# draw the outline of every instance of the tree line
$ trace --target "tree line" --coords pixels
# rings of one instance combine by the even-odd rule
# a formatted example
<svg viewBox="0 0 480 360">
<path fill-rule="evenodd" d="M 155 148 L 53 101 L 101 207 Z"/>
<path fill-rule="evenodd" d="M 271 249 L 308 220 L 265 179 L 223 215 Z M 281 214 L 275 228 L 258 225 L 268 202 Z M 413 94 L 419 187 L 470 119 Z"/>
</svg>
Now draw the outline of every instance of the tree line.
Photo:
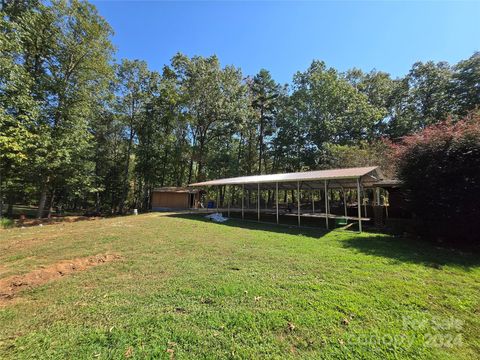
<svg viewBox="0 0 480 360">
<path fill-rule="evenodd" d="M 38 217 L 48 214 L 56 207 L 83 209 L 104 213 L 123 213 L 132 207 L 148 210 L 152 189 L 164 186 L 184 186 L 190 183 L 212 178 L 378 164 L 388 173 L 392 171 L 383 139 L 394 141 L 448 118 L 459 119 L 480 105 L 480 52 L 451 66 L 445 62 L 416 62 L 405 77 L 393 78 L 387 73 L 375 69 L 367 73 L 356 68 L 341 72 L 316 59 L 306 70 L 295 73 L 290 84 L 279 84 L 265 68 L 253 76 L 245 75 L 236 65 L 222 66 L 217 56 L 186 56 L 177 52 L 161 71 L 150 70 L 145 60 L 117 60 L 111 38 L 113 29 L 89 2 L 76 0 L 66 1 L 21 0 L 4 4 L 0 21 L 0 207 L 11 213 L 14 203 L 38 204 Z"/>
</svg>

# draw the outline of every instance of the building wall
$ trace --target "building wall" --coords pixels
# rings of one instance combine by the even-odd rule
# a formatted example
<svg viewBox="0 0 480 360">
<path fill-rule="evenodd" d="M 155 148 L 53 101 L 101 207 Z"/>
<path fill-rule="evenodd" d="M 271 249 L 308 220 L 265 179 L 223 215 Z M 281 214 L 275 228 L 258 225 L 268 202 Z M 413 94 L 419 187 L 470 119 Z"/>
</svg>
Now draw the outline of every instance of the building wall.
<svg viewBox="0 0 480 360">
<path fill-rule="evenodd" d="M 184 209 L 189 208 L 189 193 L 167 192 L 153 192 L 152 197 L 152 208 L 153 210 L 161 208 Z"/>
</svg>

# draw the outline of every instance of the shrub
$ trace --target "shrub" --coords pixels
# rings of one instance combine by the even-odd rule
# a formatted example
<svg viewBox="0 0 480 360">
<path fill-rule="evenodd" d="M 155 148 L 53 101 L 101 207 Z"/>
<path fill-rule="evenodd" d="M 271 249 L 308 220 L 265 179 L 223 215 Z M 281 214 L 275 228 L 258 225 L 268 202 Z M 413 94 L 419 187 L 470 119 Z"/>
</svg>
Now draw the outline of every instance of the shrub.
<svg viewBox="0 0 480 360">
<path fill-rule="evenodd" d="M 403 181 L 408 200 L 416 219 L 416 229 L 419 234 L 436 240 L 447 241 L 451 244 L 461 246 L 467 245 L 478 248 L 480 243 L 480 201 L 480 113 L 470 115 L 464 119 L 455 123 L 450 120 L 427 128 L 421 132 L 404 138 L 399 145 L 394 146 L 397 159 L 397 165 L 398 177 Z"/>
<path fill-rule="evenodd" d="M 0 228 L 9 228 L 14 226 L 14 221 L 10 219 L 6 218 L 1 218 L 0 221 Z"/>
</svg>

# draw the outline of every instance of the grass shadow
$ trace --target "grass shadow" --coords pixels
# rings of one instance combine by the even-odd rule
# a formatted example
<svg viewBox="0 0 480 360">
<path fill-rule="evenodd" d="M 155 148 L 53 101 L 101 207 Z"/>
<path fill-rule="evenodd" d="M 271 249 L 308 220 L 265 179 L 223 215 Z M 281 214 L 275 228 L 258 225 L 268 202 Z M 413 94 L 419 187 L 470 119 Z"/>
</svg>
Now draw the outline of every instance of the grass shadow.
<svg viewBox="0 0 480 360">
<path fill-rule="evenodd" d="M 301 235 L 318 239 L 319 238 L 324 236 L 331 231 L 324 228 L 308 227 L 300 227 L 290 224 L 282 224 L 278 225 L 270 222 L 258 222 L 254 220 L 243 220 L 236 218 L 228 218 L 230 219 L 222 223 L 214 223 L 216 224 L 226 226 L 231 226 L 251 230 L 257 230 L 274 232 L 293 235 Z M 174 214 L 163 215 L 169 217 L 180 218 L 204 222 L 208 223 L 212 223 L 212 220 L 205 218 L 205 214 L 190 214 L 172 213 Z"/>
<path fill-rule="evenodd" d="M 366 232 L 361 236 L 355 231 L 341 231 L 345 235 L 341 241 L 341 246 L 357 251 L 364 254 L 391 259 L 400 263 L 415 263 L 440 270 L 444 266 L 449 265 L 462 267 L 466 269 L 474 267 L 480 266 L 480 259 L 479 254 L 463 252 L 455 249 L 443 248 L 429 242 L 385 234 L 372 233 L 372 236 L 368 236 Z M 298 227 L 293 225 L 285 224 L 278 225 L 274 223 L 259 222 L 252 220 L 243 220 L 236 218 L 231 218 L 223 223 L 215 223 L 224 226 L 232 226 L 244 229 L 267 231 L 284 234 L 301 235 L 317 239 L 320 239 L 332 231 L 324 228 Z M 199 214 L 186 214 L 176 213 L 163 216 L 179 218 L 210 223 L 212 221 Z"/>
<path fill-rule="evenodd" d="M 455 249 L 441 247 L 435 244 L 419 239 L 408 238 L 386 235 L 377 235 L 372 237 L 358 236 L 354 236 L 341 242 L 345 248 L 354 249 L 364 254 L 387 258 L 400 262 L 413 263 L 418 263 L 430 267 L 441 270 L 442 266 L 459 266 L 464 268 L 468 268 L 480 266 L 480 258 L 477 253 L 470 252 L 466 252 Z"/>
</svg>

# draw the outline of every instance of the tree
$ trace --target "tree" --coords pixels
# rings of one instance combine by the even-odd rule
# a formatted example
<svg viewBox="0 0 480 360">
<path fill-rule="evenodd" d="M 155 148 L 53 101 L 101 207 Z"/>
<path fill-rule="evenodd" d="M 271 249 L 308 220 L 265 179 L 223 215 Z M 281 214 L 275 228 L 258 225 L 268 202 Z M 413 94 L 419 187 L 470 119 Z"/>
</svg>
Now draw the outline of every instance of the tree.
<svg viewBox="0 0 480 360">
<path fill-rule="evenodd" d="M 275 117 L 278 105 L 278 98 L 280 94 L 280 87 L 272 78 L 269 72 L 262 68 L 259 73 L 254 76 L 253 80 L 249 83 L 251 96 L 252 96 L 252 107 L 254 111 L 254 115 L 258 122 L 258 174 L 262 174 L 262 161 L 265 162 L 264 157 L 265 137 L 270 136 L 274 133 L 276 124 L 275 121 Z M 263 164 L 263 170 L 265 170 L 265 164 Z"/>
<path fill-rule="evenodd" d="M 396 171 L 393 159 L 393 154 L 390 142 L 380 140 L 369 143 L 367 142 L 362 142 L 357 145 L 346 145 L 328 144 L 325 148 L 323 163 L 325 168 L 342 168 L 368 166 L 379 166 L 383 175 L 387 178 L 393 178 L 396 176 L 395 171 Z"/>
<path fill-rule="evenodd" d="M 92 138 L 89 131 L 90 119 L 97 95 L 102 92 L 107 85 L 111 75 L 110 62 L 113 50 L 109 37 L 112 32 L 108 24 L 98 14 L 95 8 L 88 3 L 74 0 L 70 2 L 62 1 L 55 1 L 50 9 L 54 16 L 53 28 L 58 29 L 53 40 L 52 49 L 44 64 L 46 78 L 43 89 L 46 93 L 45 100 L 45 111 L 41 120 L 41 138 L 45 145 L 43 156 L 38 158 L 35 164 L 42 179 L 41 190 L 41 197 L 38 217 L 42 214 L 46 197 L 46 191 L 50 189 L 50 209 L 53 205 L 56 189 L 67 186 L 90 188 L 93 174 L 93 167 L 89 156 Z"/>
<path fill-rule="evenodd" d="M 274 160 L 273 169 L 278 172 L 291 172 L 311 169 L 315 169 L 317 166 L 316 156 L 317 150 L 309 135 L 309 124 L 299 110 L 299 99 L 298 95 L 289 97 L 286 93 L 279 98 L 280 105 L 277 117 L 277 131 L 272 141 Z"/>
<path fill-rule="evenodd" d="M 397 94 L 398 82 L 392 79 L 389 74 L 381 71 L 373 70 L 369 73 L 365 73 L 359 69 L 353 68 L 355 69 L 348 70 L 344 75 L 345 79 L 360 92 L 366 95 L 370 104 L 382 110 L 384 116 L 375 126 L 373 132 L 376 137 L 386 135 L 386 131 L 389 121 L 394 117 L 395 95 Z"/>
<path fill-rule="evenodd" d="M 408 75 L 403 79 L 396 81 L 398 85 L 393 95 L 394 100 L 392 105 L 394 108 L 388 131 L 391 136 L 395 138 L 403 136 L 423 129 L 428 126 L 439 122 L 444 119 L 453 111 L 450 91 L 452 75 L 451 67 L 445 62 L 435 63 L 430 61 L 425 63 L 418 62 L 413 65 Z"/>
<path fill-rule="evenodd" d="M 455 72 L 454 72 L 451 92 L 455 106 L 453 106 L 456 113 L 462 116 L 466 115 L 469 111 L 476 109 L 480 106 L 480 52 L 475 52 L 469 59 L 461 61 L 454 67 Z"/>
<path fill-rule="evenodd" d="M 156 75 L 151 74 L 147 67 L 146 62 L 137 60 L 132 61 L 124 59 L 116 68 L 116 76 L 118 83 L 116 91 L 117 95 L 116 112 L 124 127 L 123 131 L 126 136 L 126 149 L 125 153 L 122 190 L 119 205 L 119 212 L 123 213 L 130 187 L 131 162 L 131 158 L 134 151 L 134 141 L 139 131 L 145 123 L 146 108 L 147 104 L 151 101 L 149 97 L 152 85 L 155 81 Z"/>
<path fill-rule="evenodd" d="M 23 67 L 15 61 L 16 55 L 22 52 L 21 34 L 16 24 L 1 17 L 0 22 L 0 42 L 3 46 L 0 56 L 0 219 L 3 214 L 4 193 L 6 189 L 11 203 L 14 194 L 9 185 L 15 173 L 19 172 L 21 166 L 25 164 L 35 140 L 34 131 L 35 125 L 34 120 L 38 113 L 38 105 L 31 92 L 33 80 Z"/>
<path fill-rule="evenodd" d="M 240 70 L 228 65 L 223 70 L 216 56 L 206 58 L 200 57 L 189 58 L 181 54 L 177 54 L 172 60 L 172 66 L 178 77 L 184 106 L 183 110 L 188 120 L 192 151 L 189 168 L 188 183 L 193 179 L 194 163 L 196 163 L 196 179 L 201 180 L 205 178 L 205 161 L 212 141 L 223 137 L 229 137 L 236 132 L 237 124 L 242 121 L 245 110 L 247 106 L 245 86 L 241 82 L 242 76 Z"/>
<path fill-rule="evenodd" d="M 101 92 L 110 71 L 110 62 L 113 49 L 109 39 L 111 30 L 107 23 L 100 17 L 93 6 L 85 2 L 77 1 L 54 1 L 48 4 L 33 1 L 17 3 L 11 9 L 10 21 L 15 24 L 21 39 L 22 47 L 13 59 L 33 81 L 30 87 L 30 94 L 39 105 L 39 112 L 35 119 L 34 131 L 37 140 L 28 157 L 28 168 L 24 177 L 33 182 L 38 181 L 40 185 L 40 200 L 38 216 L 42 216 L 48 193 L 50 193 L 50 206 L 54 203 L 55 192 L 68 188 L 89 187 L 91 178 L 88 154 L 92 140 L 89 131 L 89 122 L 96 95 Z"/>
<path fill-rule="evenodd" d="M 367 96 L 356 89 L 344 79 L 340 77 L 337 71 L 331 68 L 327 69 L 324 63 L 319 61 L 314 61 L 306 72 L 295 74 L 294 81 L 294 90 L 292 97 L 293 110 L 299 121 L 308 125 L 308 137 L 317 152 L 327 143 L 343 144 L 354 144 L 361 140 L 371 139 L 374 134 L 374 127 L 384 116 L 384 110 L 369 103 Z"/>
</svg>

